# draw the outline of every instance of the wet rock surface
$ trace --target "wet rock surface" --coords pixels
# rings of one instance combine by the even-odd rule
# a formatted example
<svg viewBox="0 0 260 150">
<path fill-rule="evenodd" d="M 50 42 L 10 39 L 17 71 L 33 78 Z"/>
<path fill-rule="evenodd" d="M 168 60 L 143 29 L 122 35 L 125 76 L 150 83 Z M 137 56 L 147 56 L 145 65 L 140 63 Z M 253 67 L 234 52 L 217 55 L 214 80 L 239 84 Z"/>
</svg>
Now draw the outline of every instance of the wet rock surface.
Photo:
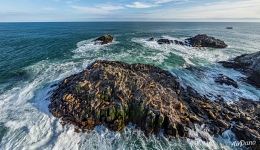
<svg viewBox="0 0 260 150">
<path fill-rule="evenodd" d="M 104 35 L 94 40 L 95 44 L 99 44 L 104 45 L 105 44 L 112 43 L 113 39 L 114 39 L 112 35 Z"/>
<path fill-rule="evenodd" d="M 225 67 L 229 68 L 233 68 L 241 71 L 247 75 L 247 82 L 257 87 L 260 87 L 260 51 L 257 52 L 252 54 L 245 54 L 237 57 L 230 61 L 223 61 L 218 63 L 220 63 Z"/>
<path fill-rule="evenodd" d="M 142 64 L 128 64 L 120 62 L 108 61 L 96 61 L 80 73 L 71 76 L 63 80 L 52 93 L 49 109 L 52 114 L 57 118 L 61 118 L 64 123 L 74 124 L 78 131 L 92 130 L 96 125 L 102 124 L 110 129 L 116 131 L 121 131 L 125 126 L 131 122 L 141 129 L 147 134 L 163 132 L 165 135 L 173 137 L 189 137 L 189 130 L 193 130 L 196 124 L 205 125 L 211 135 L 218 135 L 228 129 L 232 129 L 236 135 L 242 139 L 246 137 L 241 137 L 241 132 L 247 132 L 246 138 L 257 140 L 258 144 L 260 139 L 259 132 L 259 115 L 260 103 L 249 100 L 241 100 L 229 105 L 222 100 L 212 101 L 201 95 L 191 87 L 183 88 L 180 84 L 178 78 L 166 71 L 154 66 Z M 240 127 L 232 126 L 232 122 Z"/>
<path fill-rule="evenodd" d="M 226 48 L 227 46 L 224 41 L 217 39 L 213 37 L 209 36 L 205 34 L 201 34 L 197 35 L 191 38 L 186 39 L 192 47 L 203 47 L 220 48 Z"/>
<path fill-rule="evenodd" d="M 160 39 L 156 42 L 159 44 L 172 44 L 173 42 L 173 40 L 165 39 Z"/>
<path fill-rule="evenodd" d="M 223 85 L 234 86 L 232 87 L 238 88 L 238 84 L 236 83 L 237 82 L 232 79 L 222 74 L 219 74 L 218 77 L 215 78 L 215 82 Z"/>
</svg>

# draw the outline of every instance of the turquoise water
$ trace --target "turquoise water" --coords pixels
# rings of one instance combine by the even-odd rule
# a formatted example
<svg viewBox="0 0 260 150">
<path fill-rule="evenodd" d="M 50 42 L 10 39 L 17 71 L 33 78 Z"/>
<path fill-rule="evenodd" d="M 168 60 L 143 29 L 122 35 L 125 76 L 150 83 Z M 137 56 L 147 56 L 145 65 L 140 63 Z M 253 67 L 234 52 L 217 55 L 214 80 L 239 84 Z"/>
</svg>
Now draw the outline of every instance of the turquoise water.
<svg viewBox="0 0 260 150">
<path fill-rule="evenodd" d="M 98 59 L 117 60 L 129 63 L 142 63 L 153 64 L 167 70 L 180 77 L 184 86 L 190 85 L 202 94 L 207 96 L 212 100 L 220 94 L 229 103 L 242 97 L 259 100 L 260 90 L 245 83 L 240 78 L 244 76 L 235 70 L 222 68 L 216 61 L 226 60 L 242 54 L 260 51 L 260 23 L 140 23 L 136 22 L 114 23 L 107 22 L 105 23 L 0 23 L 0 122 L 0 149 L 82 149 L 200 149 L 233 149 L 230 145 L 232 134 L 229 130 L 222 137 L 210 137 L 210 143 L 206 143 L 199 139 L 195 141 L 182 139 L 169 140 L 162 137 L 145 137 L 143 133 L 129 126 L 122 134 L 111 132 L 101 126 L 89 133 L 75 133 L 72 126 L 62 127 L 57 119 L 48 112 L 48 99 L 51 89 L 51 85 L 70 75 L 78 72 L 85 68 L 88 64 Z M 152 37 L 158 38 L 163 37 L 181 40 L 200 33 L 204 33 L 224 40 L 230 46 L 225 49 L 193 48 L 176 45 L 159 45 L 155 42 L 149 42 L 145 39 Z M 220 72 L 238 81 L 239 89 L 227 86 L 222 86 L 215 84 L 213 78 Z M 114 35 L 115 41 L 111 44 L 103 46 L 93 45 L 91 41 L 101 35 L 108 33 Z M 187 66 L 194 66 L 199 69 L 187 70 Z M 234 30 L 226 30 L 226 26 L 233 26 Z"/>
</svg>

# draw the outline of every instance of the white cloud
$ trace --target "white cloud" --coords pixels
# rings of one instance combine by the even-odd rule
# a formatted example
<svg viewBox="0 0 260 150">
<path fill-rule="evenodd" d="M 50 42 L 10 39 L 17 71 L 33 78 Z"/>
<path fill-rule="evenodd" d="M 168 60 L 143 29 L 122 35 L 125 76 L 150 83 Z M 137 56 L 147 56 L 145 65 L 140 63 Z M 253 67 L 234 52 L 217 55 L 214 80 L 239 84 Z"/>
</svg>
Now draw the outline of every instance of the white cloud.
<svg viewBox="0 0 260 150">
<path fill-rule="evenodd" d="M 126 5 L 126 7 L 133 8 L 149 8 L 157 6 L 158 5 L 146 3 L 140 2 L 136 1 L 138 2 L 134 2 L 131 4 Z"/>
<path fill-rule="evenodd" d="M 100 15 L 104 15 L 113 13 L 113 11 L 124 9 L 124 7 L 119 5 L 99 5 L 91 7 L 89 6 L 82 6 L 72 5 L 71 7 L 77 11 L 81 13 L 92 14 Z"/>
<path fill-rule="evenodd" d="M 175 1 L 177 0 L 155 0 L 153 1 L 157 4 L 161 4 Z"/>
<path fill-rule="evenodd" d="M 260 1 L 258 0 L 235 0 L 231 1 L 223 1 L 208 3 L 206 3 L 194 6 L 190 6 L 183 8 L 178 8 L 158 9 L 151 12 L 147 15 L 143 16 L 145 18 L 164 20 L 185 19 L 237 19 L 242 18 L 240 19 L 251 18 L 260 18 Z"/>
</svg>

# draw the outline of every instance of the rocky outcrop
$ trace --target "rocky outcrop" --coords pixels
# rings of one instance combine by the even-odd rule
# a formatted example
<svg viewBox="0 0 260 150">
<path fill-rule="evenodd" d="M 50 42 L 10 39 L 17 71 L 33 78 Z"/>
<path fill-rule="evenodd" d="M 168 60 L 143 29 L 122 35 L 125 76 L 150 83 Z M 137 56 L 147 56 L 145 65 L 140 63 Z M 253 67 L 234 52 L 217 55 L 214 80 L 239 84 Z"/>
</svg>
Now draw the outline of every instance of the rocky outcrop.
<svg viewBox="0 0 260 150">
<path fill-rule="evenodd" d="M 101 44 L 102 45 L 107 44 L 112 42 L 114 38 L 112 37 L 114 36 L 108 35 L 104 35 L 94 40 L 95 44 Z"/>
<path fill-rule="evenodd" d="M 179 79 L 170 73 L 154 66 L 142 64 L 128 64 L 120 62 L 108 61 L 96 61 L 80 73 L 73 75 L 63 80 L 53 92 L 49 109 L 54 116 L 60 118 L 66 123 L 74 124 L 77 128 L 83 131 L 92 129 L 97 125 L 102 124 L 115 131 L 120 131 L 130 122 L 134 124 L 148 134 L 153 133 L 157 133 L 162 130 L 165 135 L 176 137 L 190 137 L 189 130 L 193 130 L 195 124 L 205 125 L 210 134 L 216 135 L 220 134 L 231 127 L 231 123 L 240 124 L 254 132 L 258 136 L 247 134 L 249 138 L 260 140 L 259 131 L 259 103 L 255 102 L 251 106 L 251 100 L 247 110 L 242 107 L 247 106 L 239 103 L 243 103 L 247 101 L 239 101 L 235 104 L 229 105 L 221 100 L 217 101 L 211 101 L 197 93 L 192 87 L 184 88 L 180 85 Z M 235 134 L 239 135 L 240 131 L 234 130 Z M 246 132 L 245 127 L 239 130 Z"/>
<path fill-rule="evenodd" d="M 218 63 L 220 63 L 225 67 L 229 68 L 233 68 L 241 71 L 247 75 L 247 81 L 251 84 L 257 87 L 260 87 L 260 51 L 257 52 L 252 54 L 245 54 L 237 57 L 230 61 L 223 61 Z"/>
<path fill-rule="evenodd" d="M 197 35 L 193 37 L 186 39 L 186 42 L 187 40 L 189 44 L 193 47 L 203 47 L 220 48 L 226 48 L 227 46 L 224 41 L 217 39 L 213 37 L 209 36 L 205 34 L 200 34 L 198 35 Z"/>
<path fill-rule="evenodd" d="M 226 48 L 227 46 L 224 41 L 222 41 L 213 37 L 209 36 L 205 34 L 200 34 L 193 37 L 185 39 L 184 41 L 174 40 L 167 39 L 165 38 L 157 40 L 157 43 L 160 44 L 173 44 L 173 43 L 177 45 L 187 46 L 198 47 L 203 47 L 220 48 Z M 155 40 L 152 38 L 151 37 L 148 41 L 152 41 L 150 39 L 151 39 Z"/>
<path fill-rule="evenodd" d="M 224 84 L 230 86 L 234 86 L 232 87 L 238 88 L 238 84 L 236 83 L 237 82 L 232 79 L 222 74 L 219 74 L 219 76 L 215 78 L 215 82 L 223 85 Z"/>
</svg>

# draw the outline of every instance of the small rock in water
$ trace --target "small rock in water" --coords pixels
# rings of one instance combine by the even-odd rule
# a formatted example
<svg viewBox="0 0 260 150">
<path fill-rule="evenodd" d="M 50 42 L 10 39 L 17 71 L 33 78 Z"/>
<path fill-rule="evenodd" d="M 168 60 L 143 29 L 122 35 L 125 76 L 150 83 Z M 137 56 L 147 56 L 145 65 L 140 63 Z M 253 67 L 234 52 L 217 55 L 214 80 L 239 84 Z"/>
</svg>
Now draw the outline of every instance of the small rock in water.
<svg viewBox="0 0 260 150">
<path fill-rule="evenodd" d="M 112 42 L 114 38 L 112 37 L 114 36 L 108 35 L 104 35 L 94 40 L 95 44 L 101 44 L 102 45 L 107 44 Z"/>
<path fill-rule="evenodd" d="M 233 29 L 233 27 L 226 27 L 226 29 Z"/>
<path fill-rule="evenodd" d="M 147 40 L 148 41 L 155 41 L 155 39 L 156 38 L 152 37 Z"/>
<path fill-rule="evenodd" d="M 216 83 L 219 83 L 223 85 L 224 84 L 232 86 L 236 88 L 238 88 L 238 84 L 236 83 L 237 82 L 232 79 L 222 74 L 219 74 L 217 78 L 215 80 Z"/>
</svg>

